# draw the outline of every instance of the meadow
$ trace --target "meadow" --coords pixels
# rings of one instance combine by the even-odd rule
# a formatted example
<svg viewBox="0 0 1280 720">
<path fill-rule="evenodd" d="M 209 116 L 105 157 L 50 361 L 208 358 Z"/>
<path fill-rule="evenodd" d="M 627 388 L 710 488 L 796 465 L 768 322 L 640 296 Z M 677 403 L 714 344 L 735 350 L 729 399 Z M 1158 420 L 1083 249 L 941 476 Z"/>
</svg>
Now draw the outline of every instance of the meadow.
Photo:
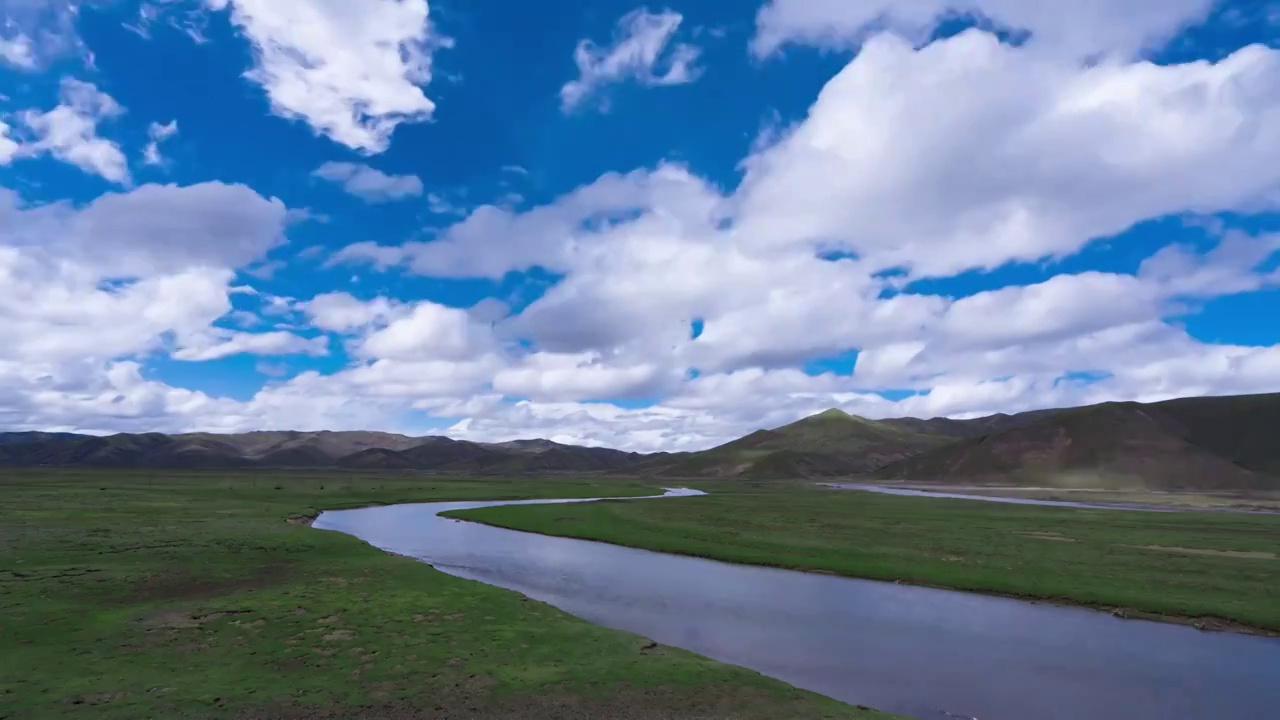
<svg viewBox="0 0 1280 720">
<path fill-rule="evenodd" d="M 0 482 L 0 718 L 369 718 L 879 718 L 887 716 L 832 701 L 745 670 L 588 623 L 515 593 L 450 576 L 408 558 L 389 555 L 346 535 L 314 529 L 307 524 L 318 510 L 386 503 L 474 499 L 644 495 L 657 489 L 642 483 L 584 478 L 455 479 L 408 474 L 35 470 L 5 472 Z"/>
</svg>

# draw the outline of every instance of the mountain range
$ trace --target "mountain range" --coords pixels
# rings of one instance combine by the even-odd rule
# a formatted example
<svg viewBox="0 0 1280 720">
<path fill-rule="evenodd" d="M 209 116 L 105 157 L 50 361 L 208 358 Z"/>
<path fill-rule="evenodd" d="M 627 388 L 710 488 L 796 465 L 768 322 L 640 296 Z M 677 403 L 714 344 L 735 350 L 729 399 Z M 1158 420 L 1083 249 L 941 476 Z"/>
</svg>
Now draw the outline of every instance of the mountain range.
<svg viewBox="0 0 1280 720">
<path fill-rule="evenodd" d="M 483 444 L 438 436 L 416 437 L 377 432 L 326 432 L 265 431 L 236 434 L 123 434 L 100 436 L 36 432 L 0 433 L 0 467 L 205 468 L 314 468 L 417 471 L 456 474 L 597 473 L 668 478 L 739 478 L 750 479 L 866 477 L 896 480 L 1042 483 L 1046 485 L 1139 486 L 1154 489 L 1206 489 L 1233 490 L 1280 489 L 1280 394 L 1246 396 L 1187 398 L 1156 403 L 1116 402 L 1059 410 L 1043 410 L 962 420 L 945 418 L 869 420 L 833 409 L 778 428 L 760 430 L 721 446 L 698 452 L 642 454 L 604 448 L 582 447 L 535 439 Z"/>
</svg>

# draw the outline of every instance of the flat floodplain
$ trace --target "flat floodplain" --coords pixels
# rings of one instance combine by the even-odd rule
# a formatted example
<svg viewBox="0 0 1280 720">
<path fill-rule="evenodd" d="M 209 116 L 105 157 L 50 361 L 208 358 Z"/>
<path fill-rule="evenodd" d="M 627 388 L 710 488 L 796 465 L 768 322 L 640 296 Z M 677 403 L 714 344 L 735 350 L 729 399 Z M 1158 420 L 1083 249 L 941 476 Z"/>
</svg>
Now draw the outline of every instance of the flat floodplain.
<svg viewBox="0 0 1280 720">
<path fill-rule="evenodd" d="M 450 576 L 410 559 L 387 554 L 349 536 L 307 527 L 316 510 L 382 504 L 474 499 L 620 496 L 653 494 L 653 484 L 583 478 L 455 479 L 404 474 L 86 471 L 6 471 L 0 482 L 0 718 L 325 718 L 670 717 L 674 713 L 711 718 L 887 718 L 821 697 L 748 671 L 597 626 L 505 590 Z"/>
</svg>

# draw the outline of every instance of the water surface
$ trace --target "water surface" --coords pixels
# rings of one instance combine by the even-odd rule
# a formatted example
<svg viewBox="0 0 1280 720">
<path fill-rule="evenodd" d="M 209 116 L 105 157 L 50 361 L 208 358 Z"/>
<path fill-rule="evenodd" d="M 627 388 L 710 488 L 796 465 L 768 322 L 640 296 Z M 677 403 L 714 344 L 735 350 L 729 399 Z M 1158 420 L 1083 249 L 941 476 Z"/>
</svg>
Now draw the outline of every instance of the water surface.
<svg viewBox="0 0 1280 720">
<path fill-rule="evenodd" d="M 575 501 L 541 500 L 412 504 L 322 513 L 314 527 L 352 534 L 380 548 L 417 558 L 447 573 L 514 590 L 588 620 L 742 666 L 837 699 L 922 718 L 971 717 L 992 720 L 1273 720 L 1280 717 L 1280 639 L 1203 631 L 1184 626 L 1120 619 L 1090 610 L 937 589 L 725 563 L 579 540 L 525 533 L 436 516 L 441 511 L 501 505 Z"/>
<path fill-rule="evenodd" d="M 1100 502 L 1036 499 L 1023 497 L 948 492 L 944 485 L 937 490 L 920 488 L 902 487 L 857 483 L 821 483 L 828 487 L 845 490 L 855 490 L 901 496 L 947 498 L 1010 504 L 1122 510 L 1149 512 L 1207 512 L 1237 514 L 1280 514 L 1269 510 L 1211 506 L 1209 507 L 1148 504 L 1144 503 Z"/>
<path fill-rule="evenodd" d="M 945 498 L 983 501 L 996 503 L 1102 509 L 1118 509 L 1154 512 L 1168 512 L 1194 509 L 1169 506 L 1142 505 L 1128 504 L 1035 499 L 1008 496 L 967 494 L 950 492 L 940 489 L 936 491 L 916 488 L 896 487 L 858 483 L 822 483 L 826 486 L 844 490 L 856 490 L 883 494 L 903 496 Z"/>
</svg>

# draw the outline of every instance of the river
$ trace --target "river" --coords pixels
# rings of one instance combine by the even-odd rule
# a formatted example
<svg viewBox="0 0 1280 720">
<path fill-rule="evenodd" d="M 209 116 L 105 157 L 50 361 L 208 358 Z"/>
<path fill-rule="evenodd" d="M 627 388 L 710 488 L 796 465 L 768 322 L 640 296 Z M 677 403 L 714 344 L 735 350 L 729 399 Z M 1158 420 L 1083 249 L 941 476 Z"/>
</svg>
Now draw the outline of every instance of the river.
<svg viewBox="0 0 1280 720">
<path fill-rule="evenodd" d="M 593 622 L 751 669 L 833 698 L 928 720 L 959 717 L 986 720 L 1274 720 L 1280 716 L 1280 639 L 1229 633 L 1202 632 L 1186 626 L 1116 618 L 1091 610 L 938 589 L 726 563 L 578 540 L 513 531 L 436 516 L 442 511 L 499 505 L 581 501 L 538 500 L 409 504 L 322 513 L 313 526 L 354 535 L 379 548 L 416 558 L 450 574 L 517 591 Z M 668 495 L 701 494 L 677 489 Z"/>
<path fill-rule="evenodd" d="M 1009 504 L 1151 512 L 1202 512 L 1262 515 L 1280 514 L 1274 511 L 1263 509 L 1250 509 L 1220 506 L 1203 507 L 1183 505 L 1163 505 L 1147 503 L 1137 503 L 1078 501 L 1039 499 L 990 494 L 968 494 L 951 491 L 946 485 L 929 488 L 915 487 L 900 487 L 859 483 L 833 482 L 819 484 L 836 489 L 861 491 L 901 496 L 958 499 Z M 999 488 L 991 487 L 984 489 L 994 492 Z"/>
</svg>

